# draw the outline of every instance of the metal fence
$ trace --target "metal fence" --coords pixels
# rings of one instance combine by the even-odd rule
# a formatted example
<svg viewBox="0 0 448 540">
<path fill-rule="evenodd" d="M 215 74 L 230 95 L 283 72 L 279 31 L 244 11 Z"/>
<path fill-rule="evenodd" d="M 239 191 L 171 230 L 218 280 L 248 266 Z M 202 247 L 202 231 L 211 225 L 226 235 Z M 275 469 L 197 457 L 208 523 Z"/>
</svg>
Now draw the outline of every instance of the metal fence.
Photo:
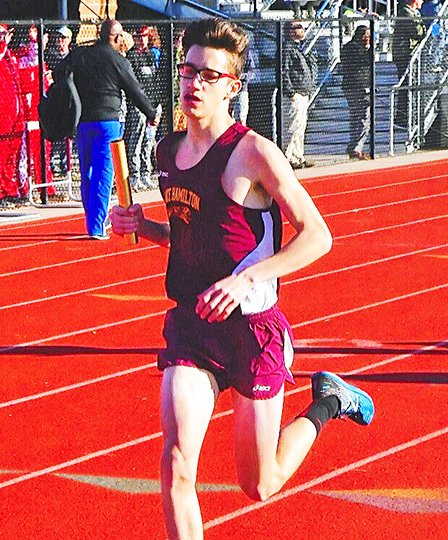
<svg viewBox="0 0 448 540">
<path fill-rule="evenodd" d="M 396 54 L 392 46 L 398 18 L 357 17 L 319 18 L 300 21 L 305 29 L 301 50 L 312 73 L 313 87 L 310 95 L 304 145 L 305 157 L 317 166 L 357 159 L 352 147 L 357 138 L 365 159 L 414 151 L 424 148 L 445 148 L 447 143 L 445 94 L 448 66 L 447 40 L 448 22 L 443 12 L 437 19 L 425 19 L 425 36 L 408 60 L 408 68 L 399 79 Z M 43 140 L 38 121 L 37 108 L 41 93 L 48 89 L 57 56 L 59 21 L 6 23 L 14 29 L 8 48 L 12 52 L 8 66 L 0 71 L 0 118 L 0 163 L 9 161 L 8 175 L 14 169 L 14 181 L 19 187 L 17 199 L 29 199 L 32 204 L 60 204 L 79 200 L 79 174 L 77 164 L 76 141 L 52 143 Z M 247 80 L 247 91 L 232 106 L 232 113 L 258 132 L 274 141 L 286 152 L 289 142 L 287 129 L 291 106 L 285 94 L 288 43 L 291 21 L 256 19 L 237 19 L 250 35 L 250 48 L 253 65 Z M 144 140 L 139 147 L 138 165 L 147 175 L 141 189 L 153 189 L 156 185 L 154 170 L 154 142 L 171 130 L 185 129 L 186 121 L 179 106 L 179 86 L 175 66 L 181 59 L 180 40 L 187 21 L 147 21 L 143 26 L 156 28 L 160 41 L 160 58 L 155 69 L 157 73 L 144 88 L 154 105 L 160 104 L 162 116 L 156 133 L 143 133 Z M 340 63 L 359 25 L 366 27 L 371 35 L 371 45 L 359 66 L 356 54 L 352 62 Z M 71 47 L 91 45 L 97 38 L 97 25 L 70 21 L 64 23 L 72 32 Z M 125 134 L 137 131 L 138 116 L 124 98 L 123 119 Z M 142 29 L 142 21 L 122 21 L 123 27 L 134 39 L 135 49 Z M 13 125 L 4 118 L 14 116 L 12 101 L 22 108 L 22 120 Z M 138 76 L 140 67 L 138 57 L 131 50 L 128 54 Z M 403 102 L 406 109 L 405 121 L 397 122 L 396 115 Z M 45 24 L 35 40 L 34 24 L 40 29 Z M 20 99 L 13 100 L 10 93 L 17 93 Z M 11 197 L 0 193 L 0 199 L 7 200 Z M 357 82 L 362 71 L 365 82 Z"/>
</svg>

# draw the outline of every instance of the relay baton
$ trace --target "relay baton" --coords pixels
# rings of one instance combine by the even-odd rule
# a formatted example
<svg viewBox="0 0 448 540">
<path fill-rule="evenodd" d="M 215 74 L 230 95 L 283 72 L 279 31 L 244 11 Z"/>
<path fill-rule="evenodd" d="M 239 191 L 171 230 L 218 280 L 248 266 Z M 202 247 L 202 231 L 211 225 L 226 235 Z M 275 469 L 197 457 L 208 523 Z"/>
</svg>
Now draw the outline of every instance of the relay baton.
<svg viewBox="0 0 448 540">
<path fill-rule="evenodd" d="M 129 179 L 129 173 L 124 140 L 120 139 L 110 143 L 112 157 L 115 175 L 115 180 L 119 205 L 123 208 L 127 208 L 132 205 L 132 196 Z M 127 244 L 131 245 L 138 243 L 138 238 L 136 232 L 132 233 L 124 234 Z"/>
</svg>

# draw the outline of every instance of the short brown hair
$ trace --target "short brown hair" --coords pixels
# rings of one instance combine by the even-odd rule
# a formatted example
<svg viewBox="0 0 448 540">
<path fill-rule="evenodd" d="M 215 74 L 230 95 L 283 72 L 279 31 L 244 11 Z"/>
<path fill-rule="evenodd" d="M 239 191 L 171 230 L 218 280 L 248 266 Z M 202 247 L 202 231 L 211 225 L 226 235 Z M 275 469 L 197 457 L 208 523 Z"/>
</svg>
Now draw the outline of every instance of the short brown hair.
<svg viewBox="0 0 448 540">
<path fill-rule="evenodd" d="M 229 55 L 231 71 L 239 78 L 242 74 L 246 58 L 249 39 L 246 33 L 236 24 L 218 17 L 200 19 L 189 24 L 185 31 L 182 42 L 183 50 L 185 55 L 193 45 L 225 50 Z"/>
</svg>

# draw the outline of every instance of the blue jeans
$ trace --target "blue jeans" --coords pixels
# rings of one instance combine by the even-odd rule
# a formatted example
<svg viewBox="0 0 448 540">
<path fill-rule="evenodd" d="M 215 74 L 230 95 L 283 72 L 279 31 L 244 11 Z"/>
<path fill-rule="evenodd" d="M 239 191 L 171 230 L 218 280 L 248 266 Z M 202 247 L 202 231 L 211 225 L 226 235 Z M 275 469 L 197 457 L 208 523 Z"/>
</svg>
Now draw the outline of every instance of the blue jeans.
<svg viewBox="0 0 448 540">
<path fill-rule="evenodd" d="M 111 142 L 122 137 L 122 126 L 118 120 L 109 121 L 81 122 L 78 127 L 77 134 L 77 141 L 81 179 L 81 196 L 86 218 L 87 231 L 89 235 L 105 235 L 105 223 L 108 215 L 114 172 L 110 146 Z"/>
</svg>

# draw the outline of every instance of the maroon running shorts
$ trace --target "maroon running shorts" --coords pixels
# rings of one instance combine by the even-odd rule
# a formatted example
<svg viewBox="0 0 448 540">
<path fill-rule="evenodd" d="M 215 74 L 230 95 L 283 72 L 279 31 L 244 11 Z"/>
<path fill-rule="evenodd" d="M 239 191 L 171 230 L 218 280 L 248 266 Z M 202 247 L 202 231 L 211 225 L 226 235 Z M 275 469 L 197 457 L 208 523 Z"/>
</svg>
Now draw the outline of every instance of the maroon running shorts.
<svg viewBox="0 0 448 540">
<path fill-rule="evenodd" d="M 226 321 L 210 323 L 199 318 L 192 307 L 178 306 L 167 312 L 163 332 L 167 345 L 165 350 L 158 355 L 158 367 L 161 371 L 167 367 L 180 365 L 201 368 L 213 374 L 221 391 L 231 387 L 250 399 L 268 399 L 274 397 L 281 389 L 285 381 L 295 383 L 289 368 L 293 360 L 292 331 L 284 315 L 277 306 L 257 314 L 243 315 L 235 313 Z"/>
</svg>

